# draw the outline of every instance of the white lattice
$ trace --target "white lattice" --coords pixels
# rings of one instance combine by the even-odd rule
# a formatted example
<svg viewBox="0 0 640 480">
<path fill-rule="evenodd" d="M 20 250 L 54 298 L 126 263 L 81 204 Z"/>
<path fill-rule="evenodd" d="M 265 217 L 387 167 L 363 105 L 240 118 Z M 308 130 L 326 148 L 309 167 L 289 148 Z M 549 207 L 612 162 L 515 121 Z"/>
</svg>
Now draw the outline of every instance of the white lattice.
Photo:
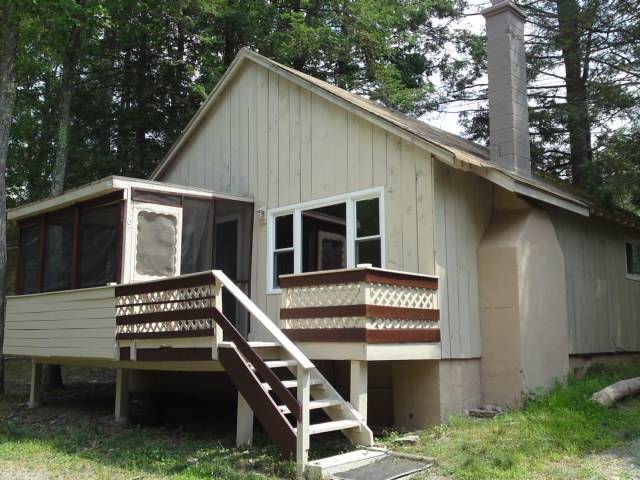
<svg viewBox="0 0 640 480">
<path fill-rule="evenodd" d="M 364 299 L 362 294 L 364 285 L 360 283 L 351 283 L 347 284 L 334 284 L 304 287 L 298 287 L 285 289 L 282 298 L 282 304 L 283 308 L 297 308 L 348 305 L 358 304 L 363 303 Z"/>
<path fill-rule="evenodd" d="M 424 309 L 437 309 L 437 291 L 430 289 L 393 285 L 374 283 L 376 284 L 369 284 L 367 288 L 367 303 L 374 305 L 409 308 Z"/>
<path fill-rule="evenodd" d="M 117 326 L 117 334 L 166 333 L 164 332 L 186 332 L 210 329 L 214 329 L 214 321 L 211 319 L 199 319 L 195 320 L 184 320 L 157 322 L 129 325 L 121 325 Z"/>
<path fill-rule="evenodd" d="M 283 328 L 290 329 L 333 329 L 350 328 L 385 329 L 421 329 L 438 328 L 438 323 L 434 321 L 420 320 L 390 319 L 375 319 L 363 317 L 335 317 L 331 318 L 290 319 L 281 320 Z"/>
<path fill-rule="evenodd" d="M 212 284 L 199 286 L 159 291 L 154 292 L 120 296 L 116 297 L 116 315 L 123 317 L 139 314 L 179 311 L 215 307 L 214 289 Z M 213 329 L 215 325 L 214 319 L 189 319 L 187 320 L 175 320 L 122 325 L 117 326 L 117 334 L 141 334 L 175 332 L 186 332 Z"/>
</svg>

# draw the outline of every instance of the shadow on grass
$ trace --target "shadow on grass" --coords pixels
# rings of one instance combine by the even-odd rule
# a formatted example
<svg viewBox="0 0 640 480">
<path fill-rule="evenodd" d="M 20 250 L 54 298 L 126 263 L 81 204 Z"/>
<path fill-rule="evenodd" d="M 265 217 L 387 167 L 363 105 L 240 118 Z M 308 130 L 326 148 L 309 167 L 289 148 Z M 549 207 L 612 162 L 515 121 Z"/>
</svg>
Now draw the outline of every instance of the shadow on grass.
<svg viewBox="0 0 640 480">
<path fill-rule="evenodd" d="M 142 402 L 132 401 L 132 424 L 125 426 L 114 425 L 113 420 L 114 384 L 101 381 L 81 381 L 67 382 L 65 390 L 49 394 L 46 404 L 41 408 L 29 410 L 19 404 L 27 400 L 22 388 L 16 396 L 0 401 L 0 456 L 5 455 L 29 458 L 29 452 L 40 451 L 57 452 L 76 459 L 89 461 L 103 466 L 109 471 L 124 471 L 132 475 L 141 474 L 182 479 L 214 479 L 293 478 L 296 466 L 281 456 L 273 444 L 256 425 L 255 446 L 248 449 L 235 449 L 235 405 L 218 405 L 208 401 L 181 396 L 163 396 L 163 406 L 153 399 L 144 398 Z M 337 437 L 332 437 L 323 442 L 314 442 L 315 449 L 310 456 L 333 454 L 348 448 L 345 441 Z M 153 406 L 151 416 L 148 410 L 149 405 Z M 182 422 L 178 411 L 183 413 Z"/>
</svg>

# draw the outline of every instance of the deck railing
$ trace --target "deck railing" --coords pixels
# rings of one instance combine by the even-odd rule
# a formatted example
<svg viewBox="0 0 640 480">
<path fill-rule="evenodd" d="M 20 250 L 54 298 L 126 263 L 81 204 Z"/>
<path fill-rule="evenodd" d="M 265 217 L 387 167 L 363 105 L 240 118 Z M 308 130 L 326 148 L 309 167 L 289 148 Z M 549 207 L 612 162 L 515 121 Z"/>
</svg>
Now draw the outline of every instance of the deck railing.
<svg viewBox="0 0 640 480">
<path fill-rule="evenodd" d="M 438 277 L 363 266 L 357 268 L 280 276 L 282 303 L 280 314 L 282 330 L 288 337 L 297 342 L 401 343 L 431 343 L 440 341 L 438 297 Z"/>
</svg>

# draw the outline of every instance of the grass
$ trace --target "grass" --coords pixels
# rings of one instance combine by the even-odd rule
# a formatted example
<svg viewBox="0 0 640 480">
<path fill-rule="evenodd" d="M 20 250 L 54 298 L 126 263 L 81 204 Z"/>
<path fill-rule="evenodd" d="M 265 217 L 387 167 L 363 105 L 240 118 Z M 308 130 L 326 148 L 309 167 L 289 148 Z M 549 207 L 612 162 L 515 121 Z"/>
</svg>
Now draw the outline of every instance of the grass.
<svg viewBox="0 0 640 480">
<path fill-rule="evenodd" d="M 200 427 L 182 428 L 127 426 L 116 426 L 110 418 L 113 400 L 112 371 L 71 367 L 64 367 L 66 390 L 53 394 L 46 406 L 30 410 L 26 408 L 29 362 L 10 360 L 7 364 L 7 384 L 8 396 L 0 400 L 0 478 L 59 478 L 66 479 L 89 478 L 101 480 L 162 479 L 188 480 L 199 479 L 261 479 L 294 478 L 294 465 L 280 457 L 272 443 L 262 435 L 257 435 L 255 448 L 243 450 L 234 448 L 233 429 L 224 421 L 222 430 L 215 422 Z"/>
<path fill-rule="evenodd" d="M 452 418 L 448 424 L 420 432 L 420 441 L 412 447 L 398 448 L 394 442 L 397 434 L 390 434 L 384 441 L 389 445 L 406 452 L 437 458 L 438 472 L 454 479 L 475 479 L 600 478 L 591 463 L 582 461 L 589 454 L 602 451 L 626 441 L 640 438 L 640 399 L 632 398 L 611 409 L 604 408 L 588 400 L 593 393 L 618 380 L 640 375 L 640 364 L 631 364 L 621 367 L 594 366 L 583 378 L 569 378 L 567 386 L 558 386 L 549 395 L 530 402 L 522 411 L 511 411 L 491 420 L 457 417 Z"/>
<path fill-rule="evenodd" d="M 123 479 L 260 479 L 293 478 L 294 466 L 280 457 L 271 442 L 263 435 L 258 434 L 255 447 L 243 451 L 233 448 L 233 418 L 218 422 L 208 420 L 201 425 L 151 427 L 147 426 L 115 426 L 111 420 L 113 401 L 113 372 L 108 370 L 67 367 L 63 369 L 68 388 L 51 396 L 46 406 L 30 411 L 23 405 L 27 398 L 28 362 L 13 360 L 8 362 L 7 378 L 8 396 L 0 400 L 0 478 Z M 546 396 L 532 401 L 522 411 L 510 411 L 492 420 L 455 417 L 447 424 L 419 432 L 420 442 L 410 447 L 400 447 L 394 442 L 399 433 L 389 433 L 381 441 L 396 450 L 437 458 L 437 474 L 453 479 L 514 479 L 607 478 L 592 461 L 585 461 L 591 455 L 640 437 L 640 398 L 627 400 L 615 408 L 606 409 L 588 401 L 592 393 L 620 379 L 640 375 L 640 363 L 621 367 L 597 367 L 582 378 L 570 378 L 567 386 L 559 386 Z M 326 456 L 347 448 L 345 443 L 332 439 L 324 443 L 313 442 L 315 447 L 312 456 Z"/>
</svg>

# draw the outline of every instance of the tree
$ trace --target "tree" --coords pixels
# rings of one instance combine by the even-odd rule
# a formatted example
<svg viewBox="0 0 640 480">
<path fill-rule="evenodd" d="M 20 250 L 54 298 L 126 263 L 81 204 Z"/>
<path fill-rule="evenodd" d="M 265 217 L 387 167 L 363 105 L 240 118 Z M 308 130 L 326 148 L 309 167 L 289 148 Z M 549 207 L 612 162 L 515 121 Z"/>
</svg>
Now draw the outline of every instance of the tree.
<svg viewBox="0 0 640 480">
<path fill-rule="evenodd" d="M 2 49 L 0 53 L 0 395 L 4 395 L 4 358 L 2 354 L 4 335 L 5 303 L 7 259 L 6 238 L 6 169 L 12 117 L 16 94 L 15 65 L 16 61 L 18 29 L 17 12 L 17 2 L 10 0 L 4 0 L 2 4 Z"/>
</svg>

